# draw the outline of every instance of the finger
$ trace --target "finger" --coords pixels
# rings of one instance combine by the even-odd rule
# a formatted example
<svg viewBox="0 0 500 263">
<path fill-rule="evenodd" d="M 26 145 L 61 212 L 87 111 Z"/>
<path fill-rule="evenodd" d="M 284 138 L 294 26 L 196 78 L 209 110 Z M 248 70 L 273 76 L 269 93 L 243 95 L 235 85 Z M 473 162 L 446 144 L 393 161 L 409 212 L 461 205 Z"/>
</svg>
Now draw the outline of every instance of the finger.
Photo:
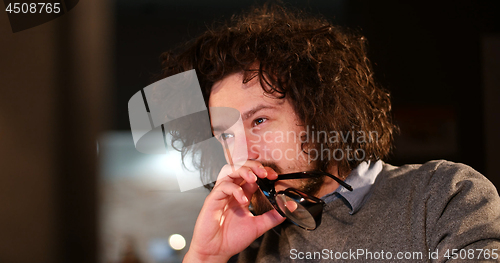
<svg viewBox="0 0 500 263">
<path fill-rule="evenodd" d="M 271 180 L 275 180 L 279 177 L 278 176 L 277 172 L 273 170 L 273 169 L 269 167 L 265 167 L 265 168 L 267 172 L 268 173 L 267 178 Z"/>
<path fill-rule="evenodd" d="M 224 176 L 223 173 L 227 171 L 227 169 L 223 168 L 220 173 L 217 181 L 216 184 L 217 185 L 223 182 L 232 182 L 236 184 L 241 185 L 243 181 L 245 181 L 249 183 L 255 183 L 257 179 L 257 178 L 255 174 L 251 168 L 247 167 L 242 167 L 236 171 L 232 173 L 230 173 Z"/>
<path fill-rule="evenodd" d="M 239 170 L 234 173 L 228 175 L 228 177 L 234 180 L 240 180 L 242 179 L 246 181 L 247 182 L 252 183 L 256 182 L 257 178 L 257 177 L 251 168 L 247 167 L 241 167 Z M 236 182 L 235 182 L 237 184 L 241 184 Z"/>
<path fill-rule="evenodd" d="M 223 182 L 231 182 L 235 183 L 240 184 L 243 179 L 242 178 L 238 179 L 241 181 L 235 182 L 236 176 L 234 175 L 231 177 L 228 176 L 236 172 L 233 172 L 230 165 L 224 165 L 219 173 L 218 177 L 215 183 L 215 186 L 217 186 Z"/>
<path fill-rule="evenodd" d="M 227 202 L 227 198 L 232 197 L 242 205 L 247 205 L 249 201 L 247 197 L 244 192 L 243 188 L 238 185 L 231 182 L 222 182 L 218 187 L 214 187 L 214 188 L 209 196 L 211 200 L 218 201 L 223 201 Z"/>
<path fill-rule="evenodd" d="M 232 167 L 228 164 L 227 164 L 225 165 L 224 165 L 219 173 L 218 177 L 217 178 L 217 182 L 220 181 L 226 177 L 230 174 L 234 172 L 233 171 Z"/>
<path fill-rule="evenodd" d="M 282 217 L 279 213 L 279 212 L 274 209 L 271 210 L 261 215 L 254 217 L 255 222 L 254 222 L 257 227 L 257 236 L 259 236 L 263 234 L 272 228 L 278 225 L 283 222 L 286 218 Z"/>
<path fill-rule="evenodd" d="M 247 160 L 244 165 L 237 170 L 233 172 L 233 167 L 228 164 L 224 166 L 218 176 L 216 184 L 217 182 L 228 181 L 241 178 L 248 182 L 253 182 L 257 179 L 253 175 L 263 178 L 268 177 L 268 170 L 274 172 L 271 168 L 265 168 L 260 162 L 252 160 Z M 251 174 L 250 172 L 248 169 L 251 169 Z M 236 182 L 239 184 L 242 182 Z"/>
<path fill-rule="evenodd" d="M 241 186 L 244 192 L 248 199 L 250 199 L 255 192 L 257 191 L 258 187 L 258 185 L 256 184 L 252 184 L 246 183 Z"/>
<path fill-rule="evenodd" d="M 267 171 L 261 163 L 257 161 L 253 160 L 247 160 L 244 164 L 243 166 L 248 167 L 255 173 L 258 177 L 263 178 L 267 176 Z"/>
<path fill-rule="evenodd" d="M 248 162 L 247 160 L 246 166 L 251 168 L 255 175 L 256 175 L 261 178 L 264 178 L 268 176 L 268 172 L 265 168 L 261 163 L 257 161 L 249 160 Z"/>
</svg>

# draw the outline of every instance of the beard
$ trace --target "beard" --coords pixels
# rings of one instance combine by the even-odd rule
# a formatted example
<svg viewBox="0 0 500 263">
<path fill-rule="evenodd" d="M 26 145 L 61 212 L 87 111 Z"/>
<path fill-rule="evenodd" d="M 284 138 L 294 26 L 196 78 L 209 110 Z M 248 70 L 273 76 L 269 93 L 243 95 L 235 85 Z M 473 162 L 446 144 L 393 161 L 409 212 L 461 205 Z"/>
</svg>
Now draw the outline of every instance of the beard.
<svg viewBox="0 0 500 263">
<path fill-rule="evenodd" d="M 250 203 L 251 203 L 252 210 L 255 215 L 260 215 L 275 208 L 270 204 L 270 202 L 259 188 L 252 196 Z M 296 180 L 300 180 L 301 183 L 300 186 L 294 188 L 307 194 L 312 195 L 316 195 L 319 191 L 325 180 L 324 176 L 319 177 L 303 179 L 293 179 Z M 262 162 L 263 166 L 270 167 L 279 174 L 283 174 L 281 169 L 273 162 Z M 314 164 L 312 168 L 317 168 Z"/>
</svg>

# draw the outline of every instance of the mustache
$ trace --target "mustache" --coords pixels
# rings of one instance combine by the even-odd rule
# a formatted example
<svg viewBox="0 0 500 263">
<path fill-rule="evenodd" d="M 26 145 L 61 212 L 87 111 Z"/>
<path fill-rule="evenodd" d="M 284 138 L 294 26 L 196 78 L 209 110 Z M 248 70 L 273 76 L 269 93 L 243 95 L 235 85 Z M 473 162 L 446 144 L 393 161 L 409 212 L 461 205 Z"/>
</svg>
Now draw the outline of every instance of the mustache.
<svg viewBox="0 0 500 263">
<path fill-rule="evenodd" d="M 262 161 L 261 164 L 266 167 L 268 167 L 274 170 L 278 175 L 283 173 L 281 169 L 277 166 L 275 162 L 266 161 Z"/>
</svg>

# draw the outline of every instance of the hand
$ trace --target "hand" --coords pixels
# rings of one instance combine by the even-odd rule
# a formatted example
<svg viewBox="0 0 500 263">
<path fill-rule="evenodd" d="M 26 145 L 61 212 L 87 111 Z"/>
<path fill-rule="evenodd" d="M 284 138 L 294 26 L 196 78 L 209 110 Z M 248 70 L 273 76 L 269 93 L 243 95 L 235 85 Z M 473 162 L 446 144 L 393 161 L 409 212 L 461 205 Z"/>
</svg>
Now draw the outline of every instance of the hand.
<svg viewBox="0 0 500 263">
<path fill-rule="evenodd" d="M 274 209 L 258 216 L 254 216 L 248 209 L 249 200 L 258 187 L 256 183 L 257 177 L 273 180 L 278 177 L 277 173 L 269 167 L 263 167 L 258 161 L 247 161 L 243 166 L 233 173 L 229 165 L 224 166 L 220 173 L 213 189 L 206 199 L 197 220 L 190 248 L 185 257 L 183 262 L 227 262 L 230 257 L 240 252 L 250 245 L 253 241 L 270 229 L 286 220 Z"/>
</svg>

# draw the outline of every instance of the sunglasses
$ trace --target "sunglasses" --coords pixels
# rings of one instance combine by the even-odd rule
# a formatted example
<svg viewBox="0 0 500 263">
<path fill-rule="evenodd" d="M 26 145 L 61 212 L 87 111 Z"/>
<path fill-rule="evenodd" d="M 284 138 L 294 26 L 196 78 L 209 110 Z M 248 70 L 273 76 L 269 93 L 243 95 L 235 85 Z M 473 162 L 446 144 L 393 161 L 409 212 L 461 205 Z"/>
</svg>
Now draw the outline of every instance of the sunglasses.
<svg viewBox="0 0 500 263">
<path fill-rule="evenodd" d="M 277 180 L 270 180 L 266 178 L 257 178 L 257 184 L 274 208 L 279 212 L 281 216 L 285 217 L 294 224 L 309 231 L 314 230 L 320 225 L 323 208 L 325 206 L 325 202 L 320 199 L 293 188 L 288 188 L 284 191 L 276 192 L 275 187 L 275 182 L 282 180 L 301 179 L 314 178 L 323 176 L 327 176 L 333 179 L 345 188 L 352 192 L 352 187 L 340 179 L 333 175 L 322 171 L 306 171 L 279 175 Z M 222 137 L 223 142 L 223 146 L 228 156 L 228 161 L 234 171 L 234 167 L 227 142 L 225 137 Z"/>
<path fill-rule="evenodd" d="M 299 190 L 292 188 L 288 188 L 283 191 L 276 192 L 275 187 L 275 182 L 282 180 L 299 179 L 314 178 L 322 176 L 328 176 L 350 191 L 353 190 L 351 186 L 333 175 L 325 172 L 317 171 L 309 171 L 305 172 L 299 172 L 279 175 L 278 179 L 274 180 L 270 180 L 266 178 L 258 178 L 257 183 L 259 187 L 275 209 L 279 212 L 281 216 L 285 217 L 294 224 L 302 228 L 310 231 L 316 229 L 321 223 L 322 212 L 325 205 L 324 201 L 316 197 L 307 194 Z"/>
</svg>

